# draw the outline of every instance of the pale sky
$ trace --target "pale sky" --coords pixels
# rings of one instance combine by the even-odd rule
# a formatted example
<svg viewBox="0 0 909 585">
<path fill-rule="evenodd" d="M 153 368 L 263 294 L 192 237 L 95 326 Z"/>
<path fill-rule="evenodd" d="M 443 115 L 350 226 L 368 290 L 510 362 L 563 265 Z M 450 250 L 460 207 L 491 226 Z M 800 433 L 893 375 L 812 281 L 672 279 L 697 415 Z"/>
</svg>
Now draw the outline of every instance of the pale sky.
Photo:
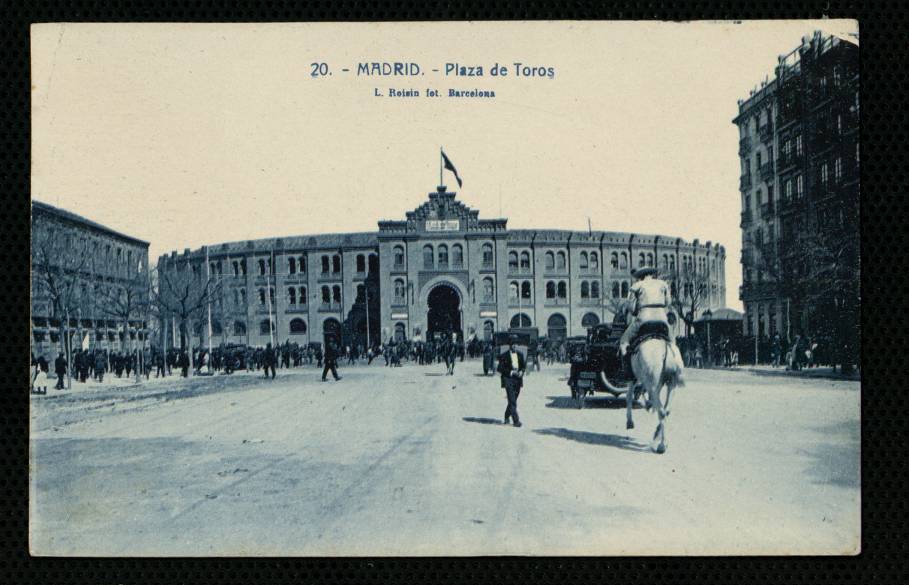
<svg viewBox="0 0 909 585">
<path fill-rule="evenodd" d="M 487 217 L 508 217 L 508 227 L 586 230 L 589 216 L 594 229 L 651 233 L 722 243 L 726 248 L 727 305 L 741 309 L 738 130 L 731 122 L 738 104 L 804 36 L 818 29 L 842 34 L 857 31 L 855 21 L 758 21 L 743 23 L 460 23 L 176 25 L 37 24 L 32 30 L 32 196 L 150 242 L 151 262 L 163 253 L 227 241 L 327 232 L 376 231 L 378 219 L 400 219 L 438 185 L 439 147 L 443 146 L 465 182 L 457 197 Z M 412 98 L 374 97 L 374 87 L 385 94 L 388 88 L 492 89 L 496 99 Z M 422 77 L 355 77 L 359 61 L 402 61 L 419 63 Z M 490 77 L 488 67 L 496 62 L 512 68 L 514 61 L 555 68 L 555 78 Z M 484 66 L 485 77 L 453 78 L 430 72 L 448 62 Z M 327 62 L 332 76 L 311 78 L 312 62 Z"/>
</svg>

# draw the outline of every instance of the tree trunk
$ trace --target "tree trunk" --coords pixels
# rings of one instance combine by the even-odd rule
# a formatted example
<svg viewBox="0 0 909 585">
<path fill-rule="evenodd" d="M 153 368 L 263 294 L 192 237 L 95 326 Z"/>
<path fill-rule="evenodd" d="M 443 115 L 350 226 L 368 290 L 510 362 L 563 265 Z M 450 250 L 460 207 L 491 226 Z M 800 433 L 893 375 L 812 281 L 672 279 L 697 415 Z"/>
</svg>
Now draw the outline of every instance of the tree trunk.
<svg viewBox="0 0 909 585">
<path fill-rule="evenodd" d="M 67 365 L 66 369 L 67 381 L 66 386 L 67 390 L 71 390 L 72 353 L 71 350 L 71 340 L 69 336 L 69 313 L 67 309 L 65 312 L 65 320 L 63 341 L 64 345 L 64 353 L 66 357 L 66 361 Z"/>
<path fill-rule="evenodd" d="M 190 378 L 194 376 L 194 361 L 191 332 L 192 332 L 192 320 L 188 318 L 185 321 L 186 325 L 185 330 L 186 332 L 185 337 L 187 341 L 188 348 L 187 349 L 187 356 L 189 361 L 188 376 Z"/>
</svg>

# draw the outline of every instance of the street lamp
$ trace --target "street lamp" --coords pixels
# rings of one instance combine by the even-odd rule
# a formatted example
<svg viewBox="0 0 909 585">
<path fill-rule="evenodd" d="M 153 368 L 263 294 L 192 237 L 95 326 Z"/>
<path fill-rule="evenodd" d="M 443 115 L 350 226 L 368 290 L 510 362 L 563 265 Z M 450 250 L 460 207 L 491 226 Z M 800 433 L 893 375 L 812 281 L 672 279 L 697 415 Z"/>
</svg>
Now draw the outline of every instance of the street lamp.
<svg viewBox="0 0 909 585">
<path fill-rule="evenodd" d="M 712 365 L 712 360 L 713 356 L 711 344 L 710 327 L 710 321 L 712 317 L 712 311 L 708 308 L 703 314 L 703 319 L 705 320 L 707 329 L 707 360 L 708 364 Z"/>
</svg>

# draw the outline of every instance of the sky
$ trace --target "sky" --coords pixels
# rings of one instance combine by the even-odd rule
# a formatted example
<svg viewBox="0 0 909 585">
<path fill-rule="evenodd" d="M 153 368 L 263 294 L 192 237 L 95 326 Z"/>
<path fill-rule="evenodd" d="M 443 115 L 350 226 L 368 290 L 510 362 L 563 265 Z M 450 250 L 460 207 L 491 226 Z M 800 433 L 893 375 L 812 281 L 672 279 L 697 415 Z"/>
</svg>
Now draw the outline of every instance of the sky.
<svg viewBox="0 0 909 585">
<path fill-rule="evenodd" d="M 422 203 L 439 182 L 439 147 L 443 147 L 465 181 L 457 197 L 485 218 L 508 217 L 508 228 L 588 229 L 622 231 L 667 235 L 720 243 L 726 249 L 727 305 L 740 310 L 740 214 L 737 101 L 772 73 L 778 56 L 789 52 L 816 29 L 843 35 L 857 30 L 854 20 L 693 23 L 623 22 L 272 24 L 48 24 L 32 26 L 32 197 L 150 242 L 150 261 L 167 252 L 228 241 L 330 232 L 375 231 L 379 219 L 399 219 Z M 424 74 L 414 77 L 355 76 L 358 62 L 416 62 Z M 425 97 L 426 88 L 494 90 L 494 99 Z M 484 67 L 484 77 L 444 77 L 445 63 Z M 554 68 L 554 77 L 515 77 L 515 63 Z M 420 90 L 419 98 L 387 97 L 389 88 Z M 313 63 L 325 63 L 331 75 L 312 77 Z M 508 66 L 509 76 L 489 76 L 493 63 Z M 450 173 L 444 183 L 456 187 Z"/>
</svg>

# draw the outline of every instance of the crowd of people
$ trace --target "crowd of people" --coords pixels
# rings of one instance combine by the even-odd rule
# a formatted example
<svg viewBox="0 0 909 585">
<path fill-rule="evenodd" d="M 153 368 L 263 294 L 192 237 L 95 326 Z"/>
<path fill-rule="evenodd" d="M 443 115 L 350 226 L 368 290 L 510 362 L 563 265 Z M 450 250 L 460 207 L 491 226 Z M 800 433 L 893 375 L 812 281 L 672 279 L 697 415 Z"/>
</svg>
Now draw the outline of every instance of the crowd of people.
<svg viewBox="0 0 909 585">
<path fill-rule="evenodd" d="M 757 341 L 757 364 L 767 365 L 777 368 L 784 368 L 789 371 L 799 371 L 806 368 L 827 367 L 837 367 L 830 350 L 830 344 L 819 337 L 798 333 L 791 339 L 787 339 L 776 333 L 772 337 L 760 336 Z M 686 338 L 679 338 L 678 343 L 687 367 L 701 368 L 710 366 L 737 367 L 740 363 L 755 364 L 755 338 L 739 336 L 731 337 L 722 336 L 712 341 L 709 348 L 705 339 L 697 336 Z"/>
</svg>

